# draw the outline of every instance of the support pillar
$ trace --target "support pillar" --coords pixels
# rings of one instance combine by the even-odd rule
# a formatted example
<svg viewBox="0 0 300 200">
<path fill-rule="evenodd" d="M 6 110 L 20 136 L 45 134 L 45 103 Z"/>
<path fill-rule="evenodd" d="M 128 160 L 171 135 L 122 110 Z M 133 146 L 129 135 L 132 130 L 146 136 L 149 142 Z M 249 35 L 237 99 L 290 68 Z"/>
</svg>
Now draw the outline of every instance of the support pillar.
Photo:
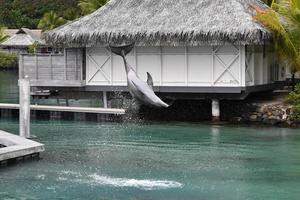
<svg viewBox="0 0 300 200">
<path fill-rule="evenodd" d="M 103 100 L 104 108 L 108 108 L 107 94 L 107 92 L 105 91 L 103 91 Z"/>
<path fill-rule="evenodd" d="M 217 99 L 212 99 L 212 120 L 215 121 L 220 121 L 220 101 Z"/>
<path fill-rule="evenodd" d="M 28 79 L 26 78 L 24 79 L 19 79 L 19 100 L 20 108 L 19 117 L 19 121 L 20 129 L 19 127 L 20 135 L 20 136 L 26 138 L 30 138 L 30 83 Z"/>
</svg>

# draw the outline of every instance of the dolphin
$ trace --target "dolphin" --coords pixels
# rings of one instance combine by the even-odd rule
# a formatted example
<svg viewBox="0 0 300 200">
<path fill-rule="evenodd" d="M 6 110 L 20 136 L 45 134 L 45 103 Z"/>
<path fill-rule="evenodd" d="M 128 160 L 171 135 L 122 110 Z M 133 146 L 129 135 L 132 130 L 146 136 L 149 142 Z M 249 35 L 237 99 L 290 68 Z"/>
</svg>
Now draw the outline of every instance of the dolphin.
<svg viewBox="0 0 300 200">
<path fill-rule="evenodd" d="M 126 59 L 126 55 L 133 49 L 134 45 L 135 44 L 131 44 L 129 45 L 119 46 L 115 46 L 109 45 L 109 49 L 114 53 L 117 55 L 121 56 L 123 59 L 127 76 L 127 85 L 130 93 L 134 100 L 135 100 L 145 105 L 156 107 L 165 108 L 169 107 L 169 105 L 164 102 L 154 93 L 153 88 L 153 81 L 152 77 L 148 71 L 147 74 L 147 83 L 141 80 L 138 76 L 136 72 L 127 61 Z"/>
</svg>

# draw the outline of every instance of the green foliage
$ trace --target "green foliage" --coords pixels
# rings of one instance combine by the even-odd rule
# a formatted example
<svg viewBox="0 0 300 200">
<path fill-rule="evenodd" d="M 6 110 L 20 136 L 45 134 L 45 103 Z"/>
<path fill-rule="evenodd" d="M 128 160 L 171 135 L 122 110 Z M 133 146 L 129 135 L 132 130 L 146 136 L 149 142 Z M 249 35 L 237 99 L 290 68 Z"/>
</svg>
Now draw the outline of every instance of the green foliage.
<svg viewBox="0 0 300 200">
<path fill-rule="evenodd" d="M 38 48 L 38 42 L 37 41 L 35 42 L 31 45 L 28 47 L 28 53 L 35 53 L 37 48 Z"/>
<path fill-rule="evenodd" d="M 66 20 L 71 21 L 76 19 L 80 17 L 81 16 L 80 14 L 81 12 L 79 8 L 77 7 L 75 8 L 70 8 L 65 11 L 63 15 L 63 18 Z"/>
<path fill-rule="evenodd" d="M 300 84 L 298 84 L 295 88 L 295 90 L 289 93 L 288 98 L 287 96 L 286 102 L 292 104 L 293 106 L 293 118 L 299 120 L 300 120 Z"/>
<path fill-rule="evenodd" d="M 292 72 L 300 71 L 300 0 L 282 0 L 278 1 L 272 0 L 274 1 L 267 1 L 271 3 L 271 8 L 267 10 L 261 10 L 260 8 L 256 8 L 257 14 L 254 18 L 259 21 L 267 27 L 272 31 L 276 49 L 278 54 L 279 59 L 284 62 L 287 61 L 291 68 Z"/>
<path fill-rule="evenodd" d="M 43 30 L 44 31 L 50 30 L 62 25 L 67 21 L 61 17 L 60 17 L 53 11 L 52 11 L 48 13 L 45 13 L 43 17 L 40 21 L 38 25 L 38 28 Z"/>
<path fill-rule="evenodd" d="M 78 0 L 0 0 L 0 24 L 2 24 L 8 28 L 20 28 L 24 27 L 33 29 L 37 28 L 39 21 L 43 16 L 46 13 L 53 11 L 59 16 L 63 16 L 66 11 L 70 8 L 77 8 Z M 78 11 L 79 13 L 79 8 Z"/>
<path fill-rule="evenodd" d="M 8 36 L 4 35 L 4 32 L 5 28 L 0 26 L 0 43 L 7 39 Z"/>
<path fill-rule="evenodd" d="M 108 0 L 45 0 L 0 0 L 0 23 L 9 28 L 15 28 L 19 29 L 24 27 L 32 29 L 36 29 L 40 23 L 44 23 L 45 22 L 40 22 L 46 13 L 54 12 L 58 17 L 62 17 L 66 21 L 71 21 L 84 15 L 89 14 L 93 12 L 105 4 Z"/>
<path fill-rule="evenodd" d="M 79 6 L 81 10 L 83 15 L 86 15 L 91 13 L 95 11 L 99 8 L 103 6 L 107 1 L 105 0 L 80 0 L 78 6 Z"/>
<path fill-rule="evenodd" d="M 16 54 L 12 54 L 4 53 L 0 52 L 0 69 L 5 69 L 16 68 L 18 65 L 18 56 Z"/>
</svg>

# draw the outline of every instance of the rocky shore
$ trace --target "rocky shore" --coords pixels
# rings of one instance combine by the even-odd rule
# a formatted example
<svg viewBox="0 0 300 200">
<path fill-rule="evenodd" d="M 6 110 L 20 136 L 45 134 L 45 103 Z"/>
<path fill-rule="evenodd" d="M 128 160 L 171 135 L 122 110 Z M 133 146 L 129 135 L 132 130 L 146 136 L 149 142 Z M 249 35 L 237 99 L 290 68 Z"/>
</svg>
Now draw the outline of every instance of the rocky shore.
<svg viewBox="0 0 300 200">
<path fill-rule="evenodd" d="M 294 120 L 292 116 L 293 116 L 292 106 L 279 101 L 280 102 L 267 102 L 263 103 L 257 102 L 246 102 L 234 102 L 236 103 L 228 102 L 223 103 L 223 113 L 222 120 L 229 121 L 235 123 L 248 123 L 257 124 L 274 125 L 286 127 L 300 127 L 300 121 Z"/>
</svg>

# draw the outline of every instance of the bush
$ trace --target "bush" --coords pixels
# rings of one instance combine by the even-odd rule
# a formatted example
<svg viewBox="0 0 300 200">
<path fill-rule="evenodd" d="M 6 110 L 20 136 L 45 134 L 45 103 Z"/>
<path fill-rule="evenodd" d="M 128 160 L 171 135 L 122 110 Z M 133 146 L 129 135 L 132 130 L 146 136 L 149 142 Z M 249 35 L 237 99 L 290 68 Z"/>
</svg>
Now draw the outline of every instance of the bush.
<svg viewBox="0 0 300 200">
<path fill-rule="evenodd" d="M 11 54 L 0 52 L 0 69 L 8 69 L 17 68 L 18 66 L 18 55 L 16 54 Z"/>
<path fill-rule="evenodd" d="M 289 103 L 293 105 L 293 115 L 292 117 L 297 120 L 300 120 L 300 84 L 297 84 L 294 91 L 290 92 L 287 98 L 287 103 Z"/>
</svg>

